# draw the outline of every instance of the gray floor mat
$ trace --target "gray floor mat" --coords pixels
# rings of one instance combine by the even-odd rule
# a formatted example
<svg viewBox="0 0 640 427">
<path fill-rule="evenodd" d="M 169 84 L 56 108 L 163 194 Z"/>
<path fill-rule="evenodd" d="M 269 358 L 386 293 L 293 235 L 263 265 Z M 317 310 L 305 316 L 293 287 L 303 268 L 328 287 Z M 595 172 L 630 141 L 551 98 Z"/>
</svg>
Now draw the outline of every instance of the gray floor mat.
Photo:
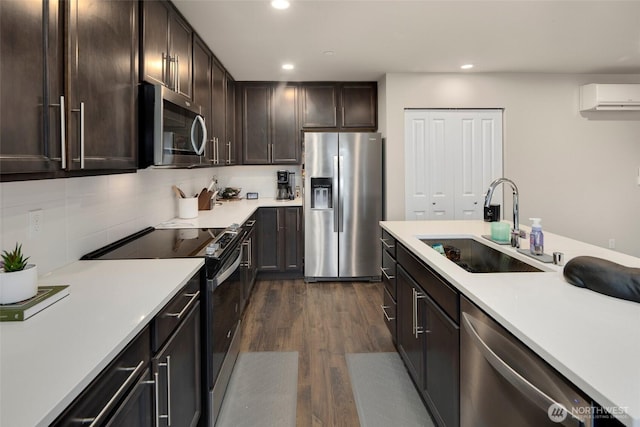
<svg viewBox="0 0 640 427">
<path fill-rule="evenodd" d="M 220 414 L 216 423 L 216 427 L 249 427 L 262 426 L 295 427 L 296 423 L 297 388 L 298 366 L 298 352 L 244 352 L 239 355 L 222 405 Z"/>
<path fill-rule="evenodd" d="M 348 368 L 361 427 L 377 427 L 400 426 L 407 427 L 418 426 L 433 427 L 434 425 L 406 370 L 400 357 L 397 353 L 351 353 L 346 355 Z"/>
</svg>

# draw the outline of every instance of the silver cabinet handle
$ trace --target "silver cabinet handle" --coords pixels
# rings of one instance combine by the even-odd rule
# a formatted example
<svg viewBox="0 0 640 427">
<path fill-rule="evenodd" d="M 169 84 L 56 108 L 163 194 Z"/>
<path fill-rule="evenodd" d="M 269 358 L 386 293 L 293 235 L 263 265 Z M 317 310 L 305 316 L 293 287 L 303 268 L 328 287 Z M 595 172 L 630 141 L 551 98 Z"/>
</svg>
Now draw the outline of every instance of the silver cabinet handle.
<svg viewBox="0 0 640 427">
<path fill-rule="evenodd" d="M 248 263 L 247 267 L 251 268 L 252 266 L 252 258 L 251 254 L 252 250 L 252 238 L 250 238 L 248 239 L 247 252 L 247 257 Z"/>
<path fill-rule="evenodd" d="M 418 325 L 418 315 L 417 311 L 418 307 L 418 300 L 425 298 L 425 295 L 419 292 L 414 288 L 412 288 L 413 296 L 412 300 L 413 304 L 413 336 L 417 339 L 419 334 L 426 332 L 423 327 Z"/>
<path fill-rule="evenodd" d="M 171 375 L 170 371 L 171 369 L 170 360 L 171 356 L 167 355 L 166 358 L 166 362 L 163 363 L 161 362 L 158 363 L 158 367 L 166 367 L 166 385 L 167 407 L 167 414 L 160 415 L 158 409 L 157 415 L 157 419 L 159 424 L 159 419 L 167 419 L 167 426 L 171 426 Z M 158 373 L 156 373 L 156 381 Z"/>
<path fill-rule="evenodd" d="M 155 403 L 155 426 L 160 426 L 160 415 L 159 410 L 160 412 L 159 403 L 159 376 L 158 372 L 154 372 L 154 381 L 155 385 L 154 387 L 155 391 L 154 395 Z"/>
<path fill-rule="evenodd" d="M 167 64 L 169 60 L 169 56 L 162 52 L 162 79 L 165 86 L 169 79 L 167 75 L 167 71 L 168 69 Z"/>
<path fill-rule="evenodd" d="M 396 319 L 395 317 L 390 317 L 387 312 L 386 309 L 390 308 L 390 306 L 380 305 L 380 307 L 381 307 L 385 317 L 388 322 L 389 320 L 389 322 Z"/>
<path fill-rule="evenodd" d="M 246 261 L 241 263 L 240 266 L 243 267 L 250 267 L 250 258 L 249 260 L 250 254 L 249 247 L 250 243 L 248 239 L 242 243 L 242 250 L 243 254 L 247 254 L 247 256 Z"/>
<path fill-rule="evenodd" d="M 180 56 L 176 55 L 175 60 L 175 84 L 176 92 L 180 92 L 180 87 L 179 68 L 179 57 Z"/>
<path fill-rule="evenodd" d="M 482 354 L 489 364 L 505 379 L 538 407 L 543 411 L 547 411 L 551 405 L 561 405 L 546 394 L 518 373 L 495 353 L 482 339 L 477 332 L 472 323 L 473 317 L 464 311 L 462 314 L 463 327 L 473 342 L 475 346 Z M 584 425 L 582 420 L 575 416 L 571 411 L 567 411 L 567 415 L 570 417 L 580 426 Z"/>
<path fill-rule="evenodd" d="M 85 107 L 84 102 L 80 102 L 80 108 L 71 110 L 73 112 L 78 112 L 80 116 L 79 128 L 80 146 L 80 169 L 84 169 L 85 165 L 84 161 L 85 161 L 84 157 L 85 135 L 85 125 L 84 121 L 85 117 Z"/>
<path fill-rule="evenodd" d="M 66 128 L 65 124 L 66 120 L 65 98 L 63 94 L 59 98 L 59 104 L 50 104 L 50 107 L 60 107 L 60 129 L 61 167 L 62 169 L 66 169 Z"/>
<path fill-rule="evenodd" d="M 380 239 L 380 240 L 384 246 L 388 249 L 392 249 L 395 248 L 395 245 L 391 245 L 387 243 L 387 239 L 381 238 Z"/>
<path fill-rule="evenodd" d="M 134 367 L 129 367 L 117 368 L 121 371 L 131 371 L 131 373 L 101 410 L 95 418 L 90 418 L 74 420 L 75 421 L 79 421 L 83 423 L 92 422 L 88 427 L 93 427 L 102 424 L 105 418 L 110 412 L 122 396 L 122 395 L 131 385 L 136 379 L 144 364 L 144 360 L 142 360 Z"/>
<path fill-rule="evenodd" d="M 229 164 L 233 163 L 231 161 L 231 141 L 228 141 L 227 144 L 227 148 L 228 146 L 227 153 L 228 155 L 227 164 L 231 165 Z"/>
<path fill-rule="evenodd" d="M 200 291 L 198 291 L 194 293 L 187 293 L 182 296 L 189 297 L 190 299 L 187 303 L 179 313 L 165 313 L 164 316 L 167 317 L 175 317 L 179 320 L 191 306 L 199 297 L 200 293 Z"/>
<path fill-rule="evenodd" d="M 391 280 L 395 279 L 396 276 L 394 275 L 391 276 L 385 271 L 389 269 L 390 268 L 381 267 L 381 270 L 383 274 L 386 278 L 387 280 Z"/>
</svg>

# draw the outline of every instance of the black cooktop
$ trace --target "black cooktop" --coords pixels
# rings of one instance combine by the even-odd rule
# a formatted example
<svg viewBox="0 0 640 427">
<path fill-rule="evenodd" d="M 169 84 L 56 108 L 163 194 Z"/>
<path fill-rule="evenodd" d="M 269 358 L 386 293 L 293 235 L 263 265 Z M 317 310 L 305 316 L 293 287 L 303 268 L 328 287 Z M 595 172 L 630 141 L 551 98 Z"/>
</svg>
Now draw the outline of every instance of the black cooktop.
<svg viewBox="0 0 640 427">
<path fill-rule="evenodd" d="M 204 256 L 206 246 L 226 229 L 223 228 L 179 229 L 157 229 L 150 227 L 83 256 L 82 260 L 133 259 L 143 259 L 156 258 L 160 259 Z"/>
</svg>

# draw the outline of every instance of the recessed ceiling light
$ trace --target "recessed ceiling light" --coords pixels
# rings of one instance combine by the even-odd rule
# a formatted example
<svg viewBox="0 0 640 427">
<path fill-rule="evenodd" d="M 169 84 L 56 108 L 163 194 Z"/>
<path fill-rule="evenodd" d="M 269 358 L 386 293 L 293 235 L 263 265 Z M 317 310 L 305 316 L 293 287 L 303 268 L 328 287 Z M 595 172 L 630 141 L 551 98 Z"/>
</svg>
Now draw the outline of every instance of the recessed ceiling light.
<svg viewBox="0 0 640 427">
<path fill-rule="evenodd" d="M 287 70 L 292 70 L 294 69 L 294 65 L 289 63 L 286 63 L 282 65 L 282 69 Z"/>
<path fill-rule="evenodd" d="M 281 10 L 289 8 L 290 4 L 288 0 L 274 0 L 272 1 L 271 2 L 271 6 L 276 9 L 280 9 Z"/>
<path fill-rule="evenodd" d="M 335 52 L 331 50 L 328 50 L 323 52 L 324 55 L 331 56 L 335 54 Z"/>
<path fill-rule="evenodd" d="M 462 65 L 460 68 L 465 70 L 473 68 L 475 66 L 472 64 L 464 64 L 466 65 Z"/>
</svg>

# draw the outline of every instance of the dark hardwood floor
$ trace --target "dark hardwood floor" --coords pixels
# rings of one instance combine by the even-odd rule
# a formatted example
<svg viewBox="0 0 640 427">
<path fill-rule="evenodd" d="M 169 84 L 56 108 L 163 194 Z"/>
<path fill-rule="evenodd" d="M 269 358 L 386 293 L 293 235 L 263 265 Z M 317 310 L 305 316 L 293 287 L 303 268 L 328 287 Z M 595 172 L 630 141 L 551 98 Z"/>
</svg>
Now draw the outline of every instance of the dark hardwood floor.
<svg viewBox="0 0 640 427">
<path fill-rule="evenodd" d="M 390 333 L 385 326 L 381 310 L 383 283 L 337 282 L 306 283 L 302 280 L 257 281 L 244 319 L 241 351 L 297 351 L 299 355 L 298 382 L 297 426 L 358 426 L 359 422 L 345 358 L 345 353 L 374 352 L 395 352 Z"/>
</svg>

